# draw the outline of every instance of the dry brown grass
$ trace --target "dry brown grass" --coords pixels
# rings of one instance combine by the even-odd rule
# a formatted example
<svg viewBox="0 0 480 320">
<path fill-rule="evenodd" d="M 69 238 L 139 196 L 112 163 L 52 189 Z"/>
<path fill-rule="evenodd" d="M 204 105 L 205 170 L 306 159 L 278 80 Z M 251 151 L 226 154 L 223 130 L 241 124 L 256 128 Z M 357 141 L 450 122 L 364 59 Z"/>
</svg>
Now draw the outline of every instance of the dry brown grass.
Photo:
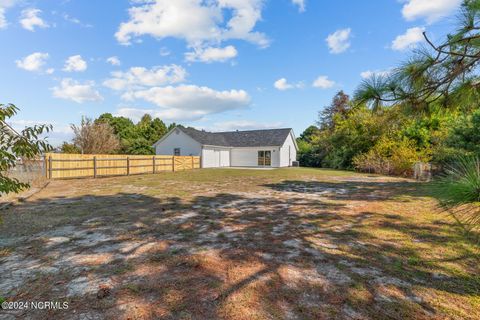
<svg viewBox="0 0 480 320">
<path fill-rule="evenodd" d="M 479 247 L 460 234 L 454 222 L 436 211 L 435 202 L 421 184 L 406 180 L 333 171 L 305 169 L 289 169 L 269 171 L 235 170 L 224 169 L 144 176 L 62 181 L 55 181 L 37 195 L 1 213 L 3 223 L 0 227 L 0 294 L 9 300 L 65 300 L 70 302 L 69 310 L 16 313 L 18 317 L 69 319 L 73 317 L 107 319 L 441 319 L 480 319 Z"/>
</svg>

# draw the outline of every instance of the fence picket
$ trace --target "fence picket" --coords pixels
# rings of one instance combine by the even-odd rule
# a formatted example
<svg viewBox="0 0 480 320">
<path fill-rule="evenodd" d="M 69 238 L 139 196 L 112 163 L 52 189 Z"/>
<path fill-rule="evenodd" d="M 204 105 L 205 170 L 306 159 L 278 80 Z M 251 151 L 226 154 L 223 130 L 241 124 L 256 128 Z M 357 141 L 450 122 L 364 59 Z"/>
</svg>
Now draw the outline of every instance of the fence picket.
<svg viewBox="0 0 480 320">
<path fill-rule="evenodd" d="M 50 179 L 93 177 L 95 178 L 103 176 L 143 174 L 159 173 L 163 171 L 180 171 L 200 168 L 200 157 L 196 156 L 175 156 L 159 155 L 153 156 L 137 155 L 95 155 L 73 154 L 62 154 L 50 153 L 45 155 L 46 161 L 45 175 Z"/>
</svg>

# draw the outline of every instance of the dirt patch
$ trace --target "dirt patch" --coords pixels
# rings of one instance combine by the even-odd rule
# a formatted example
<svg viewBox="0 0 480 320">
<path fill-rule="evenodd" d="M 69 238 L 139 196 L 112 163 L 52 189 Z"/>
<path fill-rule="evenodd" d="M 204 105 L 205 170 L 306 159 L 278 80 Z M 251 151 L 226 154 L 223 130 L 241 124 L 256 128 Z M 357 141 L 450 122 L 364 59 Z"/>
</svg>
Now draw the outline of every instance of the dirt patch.
<svg viewBox="0 0 480 320">
<path fill-rule="evenodd" d="M 53 181 L 48 188 L 2 213 L 4 224 L 0 226 L 0 293 L 9 300 L 69 300 L 70 309 L 48 313 L 8 313 L 13 316 L 34 319 L 195 319 L 311 319 L 431 318 L 474 319 L 480 317 L 477 251 L 475 247 L 457 234 L 453 223 L 434 214 L 435 203 L 419 193 L 418 184 L 403 180 L 320 170 L 297 169 L 268 171 L 218 170 L 134 177 L 123 177 L 92 180 Z"/>
</svg>

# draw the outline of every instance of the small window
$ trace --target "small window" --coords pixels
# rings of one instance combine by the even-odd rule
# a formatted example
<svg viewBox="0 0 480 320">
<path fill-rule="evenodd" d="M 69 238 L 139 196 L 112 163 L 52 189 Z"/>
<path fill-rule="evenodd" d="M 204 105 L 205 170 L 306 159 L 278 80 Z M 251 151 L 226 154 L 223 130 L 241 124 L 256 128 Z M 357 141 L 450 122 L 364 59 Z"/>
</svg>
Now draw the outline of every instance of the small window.
<svg viewBox="0 0 480 320">
<path fill-rule="evenodd" d="M 181 154 L 181 149 L 179 148 L 174 148 L 174 156 L 180 156 Z"/>
</svg>

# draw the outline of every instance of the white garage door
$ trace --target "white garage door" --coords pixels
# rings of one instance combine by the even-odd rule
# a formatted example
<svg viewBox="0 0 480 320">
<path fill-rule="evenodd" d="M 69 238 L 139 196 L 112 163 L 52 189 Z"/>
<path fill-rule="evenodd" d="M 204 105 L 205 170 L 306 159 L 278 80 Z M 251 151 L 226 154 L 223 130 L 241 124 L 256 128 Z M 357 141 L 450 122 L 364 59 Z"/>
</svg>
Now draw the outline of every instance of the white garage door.
<svg viewBox="0 0 480 320">
<path fill-rule="evenodd" d="M 212 148 L 206 148 L 204 149 L 203 150 L 203 167 L 206 168 L 226 167 L 230 166 L 230 152 L 228 149 Z"/>
</svg>

